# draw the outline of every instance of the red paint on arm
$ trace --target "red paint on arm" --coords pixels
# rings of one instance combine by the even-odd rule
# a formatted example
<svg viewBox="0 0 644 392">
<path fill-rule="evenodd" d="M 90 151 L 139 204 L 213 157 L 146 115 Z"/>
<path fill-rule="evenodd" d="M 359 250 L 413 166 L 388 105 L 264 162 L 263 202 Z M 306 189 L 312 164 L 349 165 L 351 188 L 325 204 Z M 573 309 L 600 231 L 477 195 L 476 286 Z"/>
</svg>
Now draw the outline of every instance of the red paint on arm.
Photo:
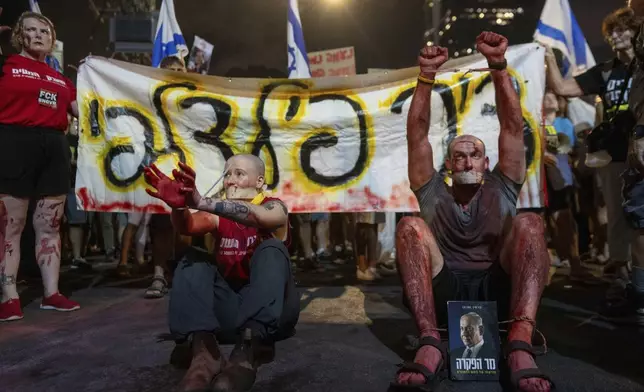
<svg viewBox="0 0 644 392">
<path fill-rule="evenodd" d="M 526 169 L 525 148 L 523 132 L 523 127 L 524 123 L 520 100 L 518 94 L 514 88 L 509 72 L 506 69 L 501 71 L 492 71 L 492 77 L 495 87 L 497 112 L 500 123 L 499 150 L 499 166 L 502 173 L 516 183 L 524 183 L 526 175 Z"/>
<path fill-rule="evenodd" d="M 171 217 L 173 225 L 178 232 L 183 235 L 200 236 L 215 231 L 217 228 L 217 218 L 215 215 L 205 212 L 200 211 L 193 214 L 188 210 L 184 210 L 178 211 L 176 210 L 172 212 Z"/>
<path fill-rule="evenodd" d="M 433 165 L 433 151 L 428 138 L 430 123 L 431 99 L 432 85 L 419 82 L 414 93 L 408 115 L 407 126 L 408 166 L 408 175 L 412 190 L 415 190 L 419 188 L 430 180 L 436 171 Z M 432 79 L 435 78 L 436 73 L 425 76 Z"/>
</svg>

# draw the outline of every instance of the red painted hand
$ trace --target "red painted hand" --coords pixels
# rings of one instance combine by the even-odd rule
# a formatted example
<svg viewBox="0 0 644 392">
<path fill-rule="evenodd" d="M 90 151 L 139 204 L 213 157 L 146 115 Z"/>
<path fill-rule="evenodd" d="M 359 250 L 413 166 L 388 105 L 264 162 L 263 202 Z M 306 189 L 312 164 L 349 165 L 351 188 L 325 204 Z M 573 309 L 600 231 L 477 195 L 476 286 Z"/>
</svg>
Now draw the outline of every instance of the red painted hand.
<svg viewBox="0 0 644 392">
<path fill-rule="evenodd" d="M 173 175 L 177 181 L 180 181 L 183 185 L 181 191 L 185 196 L 187 205 L 193 208 L 197 208 L 197 207 L 201 201 L 202 197 L 198 191 L 196 185 L 196 172 L 192 168 L 185 164 L 179 161 L 179 170 L 173 170 Z"/>
<path fill-rule="evenodd" d="M 435 73 L 448 59 L 448 50 L 445 48 L 437 46 L 426 46 L 421 50 L 418 58 L 421 74 L 426 75 L 430 75 Z"/>
<path fill-rule="evenodd" d="M 478 51 L 485 56 L 489 63 L 502 63 L 505 59 L 505 54 L 508 47 L 508 41 L 506 37 L 492 32 L 483 32 L 477 37 L 476 42 Z"/>
<path fill-rule="evenodd" d="M 144 176 L 147 183 L 155 189 L 146 189 L 146 192 L 150 195 L 163 201 L 172 208 L 183 208 L 187 206 L 186 195 L 182 190 L 184 188 L 184 184 L 180 181 L 171 179 L 163 173 L 154 165 L 154 164 L 144 169 Z"/>
</svg>

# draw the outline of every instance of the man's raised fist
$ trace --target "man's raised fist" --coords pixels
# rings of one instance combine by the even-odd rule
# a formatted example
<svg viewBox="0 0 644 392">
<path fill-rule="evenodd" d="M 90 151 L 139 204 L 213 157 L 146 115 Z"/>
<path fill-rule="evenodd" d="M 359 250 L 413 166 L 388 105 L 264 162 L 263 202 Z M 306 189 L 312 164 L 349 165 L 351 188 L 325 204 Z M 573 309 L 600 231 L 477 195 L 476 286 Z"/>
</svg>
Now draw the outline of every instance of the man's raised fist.
<svg viewBox="0 0 644 392">
<path fill-rule="evenodd" d="M 448 59 L 448 50 L 445 48 L 437 46 L 426 46 L 420 51 L 419 58 L 419 63 L 421 74 L 426 75 L 435 73 Z"/>
<path fill-rule="evenodd" d="M 477 50 L 486 57 L 489 63 L 502 63 L 505 59 L 505 54 L 508 47 L 508 41 L 506 37 L 492 32 L 483 32 L 476 38 Z"/>
</svg>

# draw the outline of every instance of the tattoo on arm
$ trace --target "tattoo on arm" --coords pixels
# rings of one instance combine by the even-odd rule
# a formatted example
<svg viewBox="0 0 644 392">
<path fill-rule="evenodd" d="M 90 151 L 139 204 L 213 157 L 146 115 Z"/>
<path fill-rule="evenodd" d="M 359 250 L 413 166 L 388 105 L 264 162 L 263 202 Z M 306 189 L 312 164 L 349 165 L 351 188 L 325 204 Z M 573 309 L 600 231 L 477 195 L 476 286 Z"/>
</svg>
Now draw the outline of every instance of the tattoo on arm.
<svg viewBox="0 0 644 392">
<path fill-rule="evenodd" d="M 248 219 L 250 213 L 250 209 L 245 202 L 219 201 L 214 204 L 214 213 L 218 215 L 232 220 L 241 221 Z M 212 205 L 212 201 L 211 199 L 206 201 L 211 203 L 207 205 Z"/>
<path fill-rule="evenodd" d="M 281 208 L 285 215 L 288 215 L 288 210 L 286 206 L 280 201 L 270 201 L 264 205 L 264 208 L 268 210 L 272 210 L 277 206 L 281 207 Z"/>
</svg>

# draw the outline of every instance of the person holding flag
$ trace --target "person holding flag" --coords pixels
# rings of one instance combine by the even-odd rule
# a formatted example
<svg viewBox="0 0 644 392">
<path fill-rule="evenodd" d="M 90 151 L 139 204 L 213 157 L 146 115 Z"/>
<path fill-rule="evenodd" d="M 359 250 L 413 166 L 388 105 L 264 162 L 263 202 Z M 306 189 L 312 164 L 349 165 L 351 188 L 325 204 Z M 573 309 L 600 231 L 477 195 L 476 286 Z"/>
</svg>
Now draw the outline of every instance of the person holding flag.
<svg viewBox="0 0 644 392">
<path fill-rule="evenodd" d="M 163 0 L 160 10 L 155 39 L 153 47 L 152 66 L 156 68 L 160 66 L 162 60 L 169 56 L 175 56 L 182 59 L 188 55 L 189 51 L 175 15 L 173 0 Z"/>
<path fill-rule="evenodd" d="M 12 32 L 12 43 L 19 53 L 14 55 L 0 56 L 0 149 L 0 199 L 6 207 L 6 215 L 0 216 L 0 221 L 6 220 L 4 248 L 4 259 L 0 259 L 0 286 L 2 294 L 0 305 L 0 321 L 21 320 L 23 316 L 16 280 L 20 262 L 20 245 L 30 200 L 36 201 L 33 222 L 36 240 L 35 247 L 36 257 L 43 279 L 44 295 L 40 305 L 41 309 L 68 312 L 80 309 L 80 305 L 62 295 L 58 289 L 61 254 L 60 225 L 66 196 L 70 188 L 70 155 L 65 133 L 68 127 L 69 115 L 78 116 L 78 106 L 76 100 L 76 89 L 72 81 L 49 67 L 45 62 L 45 57 L 50 54 L 56 38 L 54 24 L 47 18 L 39 13 L 25 12 L 19 18 Z"/>
<path fill-rule="evenodd" d="M 615 53 L 615 58 L 595 66 L 573 78 L 565 79 L 560 71 L 551 46 L 556 45 L 548 45 L 546 57 L 548 86 L 558 95 L 569 98 L 590 95 L 599 95 L 604 106 L 603 121 L 588 137 L 589 155 L 586 165 L 597 167 L 604 199 L 607 206 L 609 263 L 605 268 L 605 272 L 619 271 L 623 273 L 631 257 L 631 244 L 633 237 L 633 231 L 628 222 L 623 210 L 622 175 L 627 169 L 629 135 L 635 124 L 628 103 L 632 80 L 632 71 L 631 67 L 635 54 L 632 42 L 639 25 L 633 10 L 629 8 L 623 8 L 615 11 L 605 18 L 602 28 L 603 35 Z M 626 277 L 619 277 L 614 283 L 607 296 L 607 312 L 611 314 L 614 301 L 621 302 Z M 561 42 L 571 45 L 565 36 L 554 34 L 550 34 L 551 40 L 559 40 L 557 47 L 568 50 L 569 46 L 562 46 Z M 548 44 L 549 40 L 545 39 L 541 43 Z M 568 56 L 573 51 L 569 51 L 563 55 Z"/>
<path fill-rule="evenodd" d="M 61 73 L 63 73 L 63 69 L 61 64 L 59 60 L 52 54 L 48 54 L 45 58 L 45 62 L 52 68 Z M 29 0 L 30 10 L 35 13 L 42 14 L 37 0 Z M 56 40 L 53 47 L 56 47 L 56 44 L 60 43 L 60 41 Z"/>
</svg>

